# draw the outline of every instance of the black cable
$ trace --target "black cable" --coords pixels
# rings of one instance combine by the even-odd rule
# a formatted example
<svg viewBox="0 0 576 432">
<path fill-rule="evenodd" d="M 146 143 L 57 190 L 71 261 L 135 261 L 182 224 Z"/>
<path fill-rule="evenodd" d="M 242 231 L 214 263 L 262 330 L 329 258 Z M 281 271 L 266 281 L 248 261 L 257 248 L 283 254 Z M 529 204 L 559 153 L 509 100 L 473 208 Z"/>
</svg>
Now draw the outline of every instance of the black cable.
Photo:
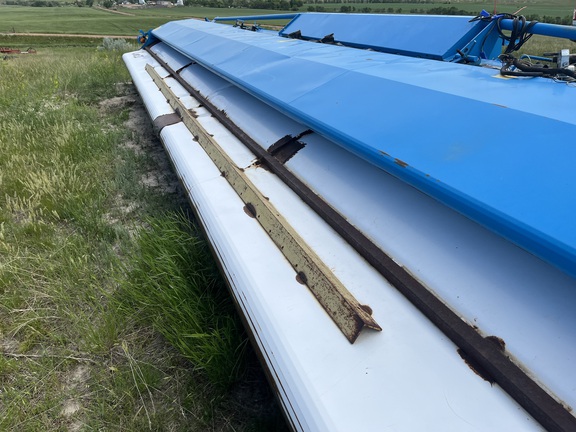
<svg viewBox="0 0 576 432">
<path fill-rule="evenodd" d="M 470 22 L 481 20 L 484 21 L 496 21 L 495 26 L 501 38 L 509 43 L 506 49 L 499 57 L 502 62 L 500 73 L 504 76 L 531 77 L 545 77 L 569 81 L 576 80 L 576 74 L 572 69 L 566 68 L 552 68 L 545 65 L 532 65 L 520 59 L 515 58 L 511 53 L 520 49 L 532 36 L 530 31 L 537 21 L 527 22 L 525 17 L 506 13 L 495 15 L 491 15 L 486 13 L 473 18 Z M 509 36 L 503 33 L 501 23 L 503 19 L 508 19 L 512 20 L 512 29 Z M 486 40 L 492 28 L 486 36 L 482 44 L 481 51 Z"/>
<path fill-rule="evenodd" d="M 502 39 L 508 41 L 508 46 L 505 51 L 505 55 L 518 50 L 527 42 L 533 35 L 528 31 L 538 22 L 536 21 L 526 22 L 526 18 L 523 16 L 518 16 L 510 14 L 500 14 L 496 20 L 496 27 Z M 504 19 L 512 19 L 512 30 L 510 36 L 506 36 L 503 32 L 501 26 L 501 21 Z"/>
<path fill-rule="evenodd" d="M 526 17 L 505 13 L 495 15 L 489 14 L 484 11 L 485 13 L 472 18 L 469 22 L 479 21 L 477 20 L 486 21 L 496 21 L 496 27 L 502 39 L 508 42 L 508 46 L 505 53 L 510 53 L 519 49 L 527 41 L 533 36 L 529 31 L 538 21 L 532 21 L 527 24 Z M 505 35 L 501 27 L 501 21 L 504 19 L 508 19 L 512 20 L 512 30 L 510 36 Z"/>
<path fill-rule="evenodd" d="M 552 68 L 545 66 L 534 66 L 516 58 L 510 54 L 504 53 L 498 57 L 504 63 L 500 71 L 501 75 L 506 76 L 515 76 L 536 77 L 534 76 L 556 78 L 569 77 L 576 80 L 576 72 L 566 68 Z M 513 66 L 516 70 L 510 70 Z"/>
</svg>

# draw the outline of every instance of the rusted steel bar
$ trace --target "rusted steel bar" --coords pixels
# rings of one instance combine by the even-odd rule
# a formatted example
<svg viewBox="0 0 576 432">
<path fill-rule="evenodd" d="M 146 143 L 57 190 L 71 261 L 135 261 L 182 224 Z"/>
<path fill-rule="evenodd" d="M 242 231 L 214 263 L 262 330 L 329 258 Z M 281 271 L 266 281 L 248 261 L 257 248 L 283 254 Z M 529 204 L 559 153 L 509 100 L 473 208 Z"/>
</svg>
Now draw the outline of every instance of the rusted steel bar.
<svg viewBox="0 0 576 432">
<path fill-rule="evenodd" d="M 166 84 L 153 67 L 147 64 L 146 69 L 168 101 L 198 142 L 245 204 L 244 212 L 257 220 L 290 263 L 297 273 L 297 280 L 307 286 L 350 343 L 354 343 L 364 326 L 381 332 L 381 328 L 366 310 L 344 286 L 269 201 L 257 189 L 248 178 L 241 168 L 237 167 L 230 158 Z"/>
</svg>

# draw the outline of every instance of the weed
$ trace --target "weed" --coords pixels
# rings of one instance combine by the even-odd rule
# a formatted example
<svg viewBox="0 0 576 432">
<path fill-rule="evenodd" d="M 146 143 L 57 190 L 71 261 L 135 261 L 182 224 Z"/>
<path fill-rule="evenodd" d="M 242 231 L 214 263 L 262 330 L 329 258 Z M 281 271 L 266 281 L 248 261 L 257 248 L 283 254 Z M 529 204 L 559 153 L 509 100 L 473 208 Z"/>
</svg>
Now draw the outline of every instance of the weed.
<svg viewBox="0 0 576 432">
<path fill-rule="evenodd" d="M 133 44 L 128 43 L 125 39 L 104 38 L 102 45 L 98 46 L 98 49 L 102 51 L 104 50 L 111 51 L 116 51 L 125 52 L 135 48 L 134 47 Z"/>
</svg>

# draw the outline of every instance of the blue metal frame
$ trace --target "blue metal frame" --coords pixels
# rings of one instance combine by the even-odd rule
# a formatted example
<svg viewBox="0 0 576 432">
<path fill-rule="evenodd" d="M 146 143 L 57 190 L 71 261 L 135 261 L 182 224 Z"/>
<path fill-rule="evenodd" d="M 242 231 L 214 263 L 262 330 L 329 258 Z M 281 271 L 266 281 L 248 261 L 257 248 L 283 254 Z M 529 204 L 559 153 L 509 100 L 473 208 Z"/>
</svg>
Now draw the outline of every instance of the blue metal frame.
<svg viewBox="0 0 576 432">
<path fill-rule="evenodd" d="M 576 134 L 576 115 L 574 109 L 576 88 L 544 78 L 524 79 L 504 79 L 493 69 L 407 57 L 300 40 L 287 40 L 271 34 L 250 32 L 219 24 L 188 20 L 169 23 L 153 31 L 153 35 L 178 51 L 313 130 L 559 267 L 576 277 L 576 197 L 574 193 L 576 149 L 571 140 Z"/>
<path fill-rule="evenodd" d="M 288 37 L 297 31 L 304 40 L 319 40 L 332 33 L 335 42 L 347 46 L 409 56 L 448 61 L 461 60 L 468 56 L 482 57 L 479 49 L 474 53 L 470 46 L 471 41 L 479 40 L 485 52 L 489 53 L 488 59 L 499 49 L 497 34 L 490 37 L 489 29 L 494 24 L 489 21 L 479 20 L 471 22 L 470 17 L 457 16 L 361 14 L 340 14 L 313 13 L 298 15 L 280 31 L 279 35 Z"/>
<path fill-rule="evenodd" d="M 537 22 L 527 31 L 532 34 L 574 40 L 576 40 L 576 27 L 572 26 L 568 26 L 552 24 L 543 23 Z M 512 30 L 513 20 L 509 19 L 503 19 L 501 22 L 501 28 L 505 30 Z"/>
<path fill-rule="evenodd" d="M 298 13 L 291 14 L 279 14 L 257 15 L 242 16 L 222 17 L 216 17 L 212 20 L 215 22 L 238 21 L 253 21 L 276 20 L 293 19 L 301 14 Z"/>
</svg>

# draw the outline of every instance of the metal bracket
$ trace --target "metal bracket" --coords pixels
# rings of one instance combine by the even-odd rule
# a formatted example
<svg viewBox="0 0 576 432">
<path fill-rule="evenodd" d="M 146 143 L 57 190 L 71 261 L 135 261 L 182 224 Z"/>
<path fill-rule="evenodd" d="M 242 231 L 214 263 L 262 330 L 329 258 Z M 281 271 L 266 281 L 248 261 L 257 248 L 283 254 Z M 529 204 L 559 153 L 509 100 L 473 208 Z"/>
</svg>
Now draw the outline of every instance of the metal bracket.
<svg viewBox="0 0 576 432">
<path fill-rule="evenodd" d="M 255 218 L 282 252 L 296 272 L 296 278 L 307 286 L 350 343 L 354 343 L 362 329 L 366 327 L 379 331 L 383 330 L 368 312 L 370 308 L 359 303 L 269 201 L 257 189 L 239 167 L 235 164 L 178 98 L 151 65 L 147 65 L 146 70 L 152 78 L 174 110 L 178 113 L 189 130 L 245 204 L 246 212 Z"/>
</svg>

